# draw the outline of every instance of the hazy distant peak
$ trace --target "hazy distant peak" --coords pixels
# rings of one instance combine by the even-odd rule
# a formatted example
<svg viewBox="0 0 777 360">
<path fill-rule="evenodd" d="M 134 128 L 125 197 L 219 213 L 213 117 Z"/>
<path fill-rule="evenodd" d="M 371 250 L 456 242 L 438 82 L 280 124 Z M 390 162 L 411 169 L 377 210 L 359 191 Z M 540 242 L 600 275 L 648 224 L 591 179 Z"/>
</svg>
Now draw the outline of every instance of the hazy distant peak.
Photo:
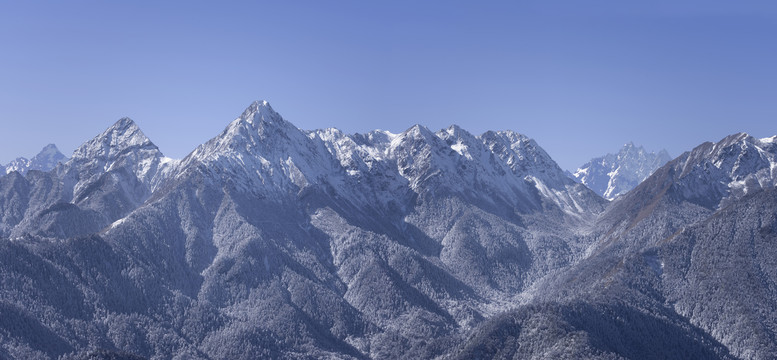
<svg viewBox="0 0 777 360">
<path fill-rule="evenodd" d="M 593 159 L 576 170 L 571 176 L 576 180 L 584 184 L 605 198 L 610 200 L 632 189 L 649 176 L 657 169 L 672 159 L 667 150 L 662 150 L 657 153 L 646 151 L 643 146 L 639 146 L 630 141 L 622 146 L 616 155 L 611 153 Z"/>
<path fill-rule="evenodd" d="M 48 144 L 36 155 L 31 160 L 24 157 L 17 158 L 5 166 L 0 165 L 1 175 L 16 171 L 22 174 L 26 174 L 30 170 L 51 171 L 58 163 L 63 162 L 67 159 L 57 148 L 55 144 Z"/>
<path fill-rule="evenodd" d="M 53 169 L 58 163 L 67 161 L 67 157 L 59 151 L 55 144 L 48 144 L 34 157 L 30 160 L 30 170 L 34 170 L 49 171 Z"/>
<path fill-rule="evenodd" d="M 54 153 L 59 151 L 56 145 L 52 143 L 50 143 L 44 147 L 38 155 L 40 155 L 46 153 Z"/>
</svg>

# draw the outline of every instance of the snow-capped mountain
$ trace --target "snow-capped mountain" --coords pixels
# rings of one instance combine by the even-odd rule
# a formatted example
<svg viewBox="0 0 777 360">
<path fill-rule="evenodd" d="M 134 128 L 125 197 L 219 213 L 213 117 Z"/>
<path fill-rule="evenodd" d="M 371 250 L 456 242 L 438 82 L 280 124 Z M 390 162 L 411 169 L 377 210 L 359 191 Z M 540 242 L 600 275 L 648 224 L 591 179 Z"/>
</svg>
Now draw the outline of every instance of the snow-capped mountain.
<svg viewBox="0 0 777 360">
<path fill-rule="evenodd" d="M 131 118 L 122 118 L 103 132 L 74 150 L 70 160 L 65 163 L 63 168 L 57 170 L 65 177 L 75 180 L 73 192 L 78 193 L 87 185 L 103 174 L 123 169 L 146 187 L 149 193 L 154 185 L 160 181 L 158 177 L 165 165 L 172 160 L 164 157 L 157 147 L 143 133 Z"/>
<path fill-rule="evenodd" d="M 726 137 L 715 143 L 710 142 L 704 143 L 672 160 L 657 170 L 647 179 L 612 205 L 602 219 L 632 219 L 640 216 L 638 209 L 646 204 L 654 206 L 664 203 L 681 205 L 695 208 L 692 212 L 697 215 L 711 213 L 748 194 L 775 187 L 777 183 L 777 145 L 774 137 L 758 139 L 744 133 L 738 133 Z M 679 213 L 673 215 L 678 218 Z"/>
<path fill-rule="evenodd" d="M 602 157 L 593 159 L 579 168 L 571 176 L 579 182 L 584 184 L 605 198 L 611 200 L 631 190 L 656 170 L 671 159 L 665 149 L 657 153 L 648 152 L 641 146 L 636 146 L 631 142 L 624 145 L 622 149 L 616 154 L 608 154 Z"/>
<path fill-rule="evenodd" d="M 69 160 L 59 164 L 50 172 L 24 176 L 7 176 L 3 179 L 14 184 L 15 196 L 4 198 L 8 207 L 14 209 L 14 216 L 0 225 L 0 232 L 8 236 L 22 236 L 28 234 L 56 237 L 69 237 L 90 234 L 123 217 L 143 203 L 151 194 L 154 186 L 162 178 L 160 174 L 173 162 L 163 156 L 156 146 L 148 139 L 131 119 L 123 118 L 101 133 L 76 149 Z"/>
<path fill-rule="evenodd" d="M 68 158 L 60 152 L 54 144 L 49 144 L 42 149 L 38 154 L 31 159 L 20 157 L 14 160 L 4 167 L 4 171 L 0 171 L 0 176 L 4 175 L 13 171 L 17 171 L 23 175 L 27 173 L 30 170 L 51 171 L 58 163 L 64 163 Z M 2 169 L 3 165 L 0 165 L 0 169 Z"/>
<path fill-rule="evenodd" d="M 741 133 L 695 148 L 659 168 L 637 187 L 609 202 L 567 176 L 534 140 L 508 130 L 474 135 L 455 125 L 435 132 L 418 124 L 398 134 L 377 130 L 364 134 L 346 134 L 336 129 L 302 130 L 282 118 L 267 102 L 254 102 L 219 134 L 180 160 L 167 159 L 131 119 L 124 118 L 77 149 L 71 159 L 48 172 L 14 173 L 0 179 L 0 358 L 181 358 L 206 359 L 299 358 L 391 359 L 396 358 L 767 358 L 777 350 L 772 331 L 776 314 L 774 247 L 776 138 L 756 139 Z"/>
<path fill-rule="evenodd" d="M 716 143 L 706 143 L 699 146 L 689 153 L 682 156 L 683 162 L 675 164 L 674 168 L 676 176 L 676 191 L 684 198 L 695 201 L 701 205 L 716 207 L 724 206 L 729 200 L 741 198 L 747 194 L 774 187 L 777 183 L 777 138 L 773 137 L 760 139 L 755 138 L 745 133 L 739 133 L 727 137 Z"/>
<path fill-rule="evenodd" d="M 777 280 L 776 264 L 769 259 L 775 255 L 777 192 L 774 179 L 775 157 L 774 138 L 758 139 L 740 132 L 713 143 L 704 143 L 667 163 L 632 190 L 614 200 L 595 221 L 597 241 L 585 259 L 540 282 L 535 299 L 537 306 L 523 307 L 488 321 L 462 346 L 462 359 L 473 354 L 486 357 L 498 348 L 501 354 L 518 354 L 522 357 L 558 353 L 556 345 L 522 350 L 513 345 L 517 337 L 533 343 L 564 344 L 562 353 L 589 358 L 608 358 L 602 353 L 637 358 L 671 358 L 678 356 L 686 358 L 739 358 L 770 359 L 777 350 L 777 342 L 766 339 L 777 318 L 777 298 L 770 289 Z M 559 333 L 548 331 L 535 334 L 538 329 L 531 321 L 537 318 L 548 319 L 541 329 L 567 329 Z M 601 330 L 608 333 L 606 340 L 599 338 Z M 584 340 L 570 334 L 583 334 Z"/>
</svg>

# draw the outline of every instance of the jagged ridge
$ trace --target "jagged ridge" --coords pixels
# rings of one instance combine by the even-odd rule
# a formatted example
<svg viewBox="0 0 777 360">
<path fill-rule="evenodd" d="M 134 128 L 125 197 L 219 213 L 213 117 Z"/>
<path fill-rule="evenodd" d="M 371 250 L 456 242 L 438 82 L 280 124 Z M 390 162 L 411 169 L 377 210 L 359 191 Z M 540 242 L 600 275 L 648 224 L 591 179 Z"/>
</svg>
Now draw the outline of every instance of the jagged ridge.
<svg viewBox="0 0 777 360">
<path fill-rule="evenodd" d="M 657 169 L 672 159 L 664 149 L 657 153 L 648 152 L 641 146 L 637 147 L 631 142 L 624 145 L 622 149 L 616 154 L 610 154 L 593 159 L 576 170 L 571 176 L 577 181 L 584 184 L 605 198 L 611 200 L 631 190 L 643 181 Z"/>
</svg>

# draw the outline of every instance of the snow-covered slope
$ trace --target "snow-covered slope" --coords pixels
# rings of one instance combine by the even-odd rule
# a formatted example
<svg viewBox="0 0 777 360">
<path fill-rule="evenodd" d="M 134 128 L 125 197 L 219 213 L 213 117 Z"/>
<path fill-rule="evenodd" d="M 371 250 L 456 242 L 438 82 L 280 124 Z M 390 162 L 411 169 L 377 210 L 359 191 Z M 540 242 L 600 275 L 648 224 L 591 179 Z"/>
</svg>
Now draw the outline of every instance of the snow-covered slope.
<svg viewBox="0 0 777 360">
<path fill-rule="evenodd" d="M 64 163 L 68 158 L 60 152 L 54 144 L 49 144 L 42 149 L 38 154 L 31 159 L 20 157 L 14 160 L 4 167 L 0 164 L 0 170 L 4 169 L 4 171 L 0 171 L 0 176 L 4 175 L 13 171 L 16 171 L 24 175 L 30 170 L 51 171 L 59 163 Z"/>
<path fill-rule="evenodd" d="M 672 159 L 664 149 L 657 153 L 648 152 L 641 146 L 637 147 L 631 142 L 624 145 L 622 149 L 616 154 L 608 154 L 602 157 L 593 159 L 576 170 L 572 176 L 579 182 L 584 184 L 605 198 L 610 200 L 631 190 L 650 175 L 654 171 Z"/>
</svg>

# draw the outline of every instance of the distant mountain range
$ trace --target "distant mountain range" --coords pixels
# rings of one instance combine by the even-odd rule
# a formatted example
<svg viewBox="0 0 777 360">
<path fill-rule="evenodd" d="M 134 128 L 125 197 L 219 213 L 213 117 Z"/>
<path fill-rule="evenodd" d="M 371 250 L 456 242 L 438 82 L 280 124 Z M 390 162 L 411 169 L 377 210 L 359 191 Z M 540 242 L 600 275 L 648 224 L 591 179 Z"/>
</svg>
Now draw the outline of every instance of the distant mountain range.
<svg viewBox="0 0 777 360">
<path fill-rule="evenodd" d="M 17 158 L 8 164 L 4 166 L 0 164 L 0 176 L 2 176 L 13 171 L 16 171 L 24 175 L 28 170 L 50 171 L 59 163 L 64 163 L 68 158 L 60 152 L 54 144 L 49 144 L 42 149 L 38 154 L 31 159 L 29 159 L 22 157 Z"/>
<path fill-rule="evenodd" d="M 105 359 L 134 358 L 241 359 L 272 358 L 597 358 L 769 359 L 777 352 L 777 210 L 777 137 L 761 139 L 738 133 L 715 143 L 705 143 L 653 170 L 643 161 L 654 156 L 632 146 L 608 162 L 637 176 L 653 173 L 623 194 L 626 178 L 610 177 L 612 202 L 570 178 L 533 139 L 511 131 L 472 134 L 456 126 L 434 132 L 418 124 L 399 134 L 379 130 L 350 136 L 335 129 L 306 131 L 286 121 L 265 102 L 254 102 L 222 132 L 181 159 L 166 158 L 131 119 L 124 118 L 74 151 L 71 158 L 49 171 L 9 172 L 0 182 L 0 358 Z"/>
<path fill-rule="evenodd" d="M 622 149 L 616 154 L 607 154 L 601 157 L 595 158 L 583 165 L 571 174 L 573 178 L 587 186 L 598 194 L 609 200 L 613 199 L 631 190 L 644 180 L 656 170 L 672 159 L 665 149 L 657 153 L 647 152 L 642 146 L 636 146 L 631 142 L 624 145 Z"/>
</svg>

